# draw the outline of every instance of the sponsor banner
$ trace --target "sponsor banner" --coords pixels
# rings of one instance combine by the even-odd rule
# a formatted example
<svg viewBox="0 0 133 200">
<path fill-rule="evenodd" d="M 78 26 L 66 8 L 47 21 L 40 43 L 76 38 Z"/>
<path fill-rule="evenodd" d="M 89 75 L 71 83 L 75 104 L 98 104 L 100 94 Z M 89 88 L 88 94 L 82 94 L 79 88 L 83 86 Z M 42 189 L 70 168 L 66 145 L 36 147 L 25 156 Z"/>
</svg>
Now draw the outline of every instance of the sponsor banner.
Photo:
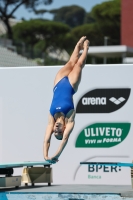
<svg viewBox="0 0 133 200">
<path fill-rule="evenodd" d="M 115 185 L 115 184 L 119 183 L 121 186 L 122 181 L 120 181 L 124 178 L 126 182 L 126 179 L 131 179 L 130 174 L 130 168 L 126 168 L 117 166 L 105 166 L 95 165 L 91 164 L 93 165 L 80 165 L 77 170 L 75 174 L 75 180 L 77 183 L 88 184 L 98 184 L 102 182 L 103 184 L 106 183 L 110 185 L 111 184 Z M 114 156 L 113 160 L 112 158 L 104 158 L 105 163 L 106 162 L 111 162 L 111 159 L 112 161 L 113 162 L 117 162 L 121 161 L 122 158 L 115 158 Z M 97 162 L 103 160 L 103 159 L 98 158 L 96 159 L 92 159 L 94 163 L 95 161 Z M 125 161 L 123 162 L 128 162 L 127 159 L 122 159 Z"/>
<path fill-rule="evenodd" d="M 76 108 L 76 113 L 110 113 L 116 111 L 125 105 L 128 100 L 130 93 L 131 88 L 115 88 L 109 89 L 111 88 L 107 88 L 105 89 L 96 89 L 88 92 L 80 98 Z"/>
<path fill-rule="evenodd" d="M 95 124 L 93 124 L 86 127 L 80 132 L 77 138 L 75 145 L 76 148 L 107 148 L 115 146 L 119 144 L 127 137 L 130 130 L 131 123 L 97 123 Z"/>
</svg>

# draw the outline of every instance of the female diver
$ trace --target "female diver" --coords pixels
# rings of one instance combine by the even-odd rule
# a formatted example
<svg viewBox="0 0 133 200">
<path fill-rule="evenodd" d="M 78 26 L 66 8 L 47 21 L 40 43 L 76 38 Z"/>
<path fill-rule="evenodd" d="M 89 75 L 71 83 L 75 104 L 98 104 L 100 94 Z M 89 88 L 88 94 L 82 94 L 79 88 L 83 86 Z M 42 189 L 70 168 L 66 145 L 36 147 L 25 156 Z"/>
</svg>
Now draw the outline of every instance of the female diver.
<svg viewBox="0 0 133 200">
<path fill-rule="evenodd" d="M 73 96 L 76 91 L 77 93 L 78 86 L 80 82 L 82 70 L 85 64 L 88 52 L 89 46 L 89 42 L 86 37 L 87 36 L 83 36 L 77 43 L 71 56 L 69 60 L 64 67 L 60 69 L 56 76 L 54 81 L 53 96 L 48 119 L 48 123 L 45 134 L 44 140 L 44 144 L 43 148 L 44 152 L 44 159 L 50 162 L 55 163 L 58 161 L 58 157 L 59 157 L 65 147 L 67 143 L 74 126 L 75 110 L 74 111 Z M 51 157 L 49 157 L 48 153 L 50 145 L 50 141 L 53 133 L 57 139 L 61 141 L 56 153 Z M 82 50 L 83 50 L 81 56 L 80 53 L 81 49 Z"/>
</svg>

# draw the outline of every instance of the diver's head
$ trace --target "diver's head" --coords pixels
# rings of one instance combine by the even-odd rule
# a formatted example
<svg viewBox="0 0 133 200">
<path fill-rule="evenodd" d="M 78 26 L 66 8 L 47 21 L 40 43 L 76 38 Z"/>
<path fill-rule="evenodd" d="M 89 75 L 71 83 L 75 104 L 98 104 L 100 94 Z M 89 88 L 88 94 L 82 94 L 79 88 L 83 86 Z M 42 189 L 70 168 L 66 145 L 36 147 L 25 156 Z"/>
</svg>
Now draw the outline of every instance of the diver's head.
<svg viewBox="0 0 133 200">
<path fill-rule="evenodd" d="M 62 140 L 64 131 L 65 129 L 65 124 L 60 122 L 56 122 L 53 129 L 55 137 L 57 138 L 55 139 Z"/>
</svg>

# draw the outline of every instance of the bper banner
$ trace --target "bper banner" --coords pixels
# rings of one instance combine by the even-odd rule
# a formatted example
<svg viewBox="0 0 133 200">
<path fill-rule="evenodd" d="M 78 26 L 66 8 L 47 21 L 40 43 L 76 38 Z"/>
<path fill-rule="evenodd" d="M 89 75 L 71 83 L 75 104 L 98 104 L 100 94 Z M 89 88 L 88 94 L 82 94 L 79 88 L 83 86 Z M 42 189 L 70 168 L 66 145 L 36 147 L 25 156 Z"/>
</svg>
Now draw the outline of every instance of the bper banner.
<svg viewBox="0 0 133 200">
<path fill-rule="evenodd" d="M 68 143 L 59 158 L 59 162 L 52 166 L 53 170 L 53 180 L 54 184 L 88 184 L 125 185 L 130 185 L 131 181 L 130 168 L 126 167 L 108 166 L 80 165 L 80 162 L 132 162 L 133 158 L 133 132 L 132 128 L 133 120 L 133 114 L 132 110 L 133 98 L 132 92 L 133 88 L 133 64 L 123 65 L 86 65 L 83 70 L 81 81 L 77 92 L 74 96 L 74 103 L 76 112 L 75 121 L 75 126 L 69 138 Z M 45 131 L 48 121 L 49 108 L 52 100 L 54 79 L 57 72 L 63 66 L 50 66 L 44 67 L 28 67 L 0 68 L 0 94 L 1 104 L 0 123 L 1 139 L 1 162 L 38 161 L 43 161 L 43 143 Z M 54 136 L 52 136 L 49 153 L 50 158 L 55 153 L 60 143 Z M 15 174 L 19 176 L 22 172 L 22 168 L 15 169 Z"/>
</svg>

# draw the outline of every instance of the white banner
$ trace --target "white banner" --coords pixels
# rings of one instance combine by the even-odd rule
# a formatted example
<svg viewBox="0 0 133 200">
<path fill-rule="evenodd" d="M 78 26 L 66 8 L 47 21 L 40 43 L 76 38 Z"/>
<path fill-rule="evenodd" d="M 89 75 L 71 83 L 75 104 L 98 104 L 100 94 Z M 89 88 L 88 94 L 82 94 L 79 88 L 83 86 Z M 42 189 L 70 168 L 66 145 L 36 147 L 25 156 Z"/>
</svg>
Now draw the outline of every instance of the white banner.
<svg viewBox="0 0 133 200">
<path fill-rule="evenodd" d="M 0 98 L 0 162 L 2 162 L 2 140 L 3 142 L 2 137 L 2 98 Z"/>
<path fill-rule="evenodd" d="M 132 93 L 133 85 L 133 81 L 132 77 L 133 71 L 133 65 L 86 65 L 83 70 L 81 82 L 78 91 L 74 96 L 75 110 L 76 108 L 75 126 L 67 145 L 60 157 L 58 163 L 52 166 L 53 168 L 53 174 L 54 184 L 100 184 L 127 185 L 131 184 L 130 168 L 118 167 L 108 167 L 80 165 L 80 161 L 97 162 L 132 162 L 133 157 L 132 144 L 133 139 L 132 128 L 133 115 L 132 108 L 133 97 Z M 0 68 L 0 96 L 2 99 L 2 112 L 2 120 L 0 139 L 2 138 L 2 161 L 5 162 L 28 161 L 39 161 L 43 160 L 43 142 L 45 130 L 48 120 L 48 115 L 53 93 L 53 84 L 55 76 L 61 66 L 49 67 L 38 67 Z M 60 142 L 53 135 L 50 148 L 50 157 L 54 154 L 58 147 Z M 22 169 L 15 170 L 16 175 L 21 173 Z"/>
</svg>

